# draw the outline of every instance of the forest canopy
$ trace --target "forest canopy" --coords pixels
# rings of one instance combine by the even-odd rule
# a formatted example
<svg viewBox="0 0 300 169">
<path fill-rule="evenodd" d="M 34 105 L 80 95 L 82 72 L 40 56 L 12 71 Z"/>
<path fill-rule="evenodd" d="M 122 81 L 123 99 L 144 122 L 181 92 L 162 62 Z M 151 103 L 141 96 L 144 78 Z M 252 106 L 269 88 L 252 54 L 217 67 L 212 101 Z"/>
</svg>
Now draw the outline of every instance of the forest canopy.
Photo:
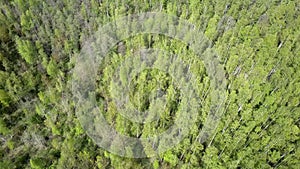
<svg viewBox="0 0 300 169">
<path fill-rule="evenodd" d="M 0 168 L 6 169 L 21 168 L 149 168 L 256 168 L 300 168 L 300 0 L 241 0 L 235 1 L 223 0 L 189 0 L 169 1 L 165 0 L 133 1 L 116 0 L 112 1 L 92 0 L 73 1 L 69 0 L 1 0 L 0 6 Z M 101 27 L 125 16 L 146 13 L 161 13 L 177 17 L 192 25 L 194 29 L 203 34 L 209 41 L 207 45 L 218 54 L 211 57 L 217 58 L 224 74 L 226 98 L 222 102 L 224 109 L 217 115 L 210 115 L 216 97 L 213 86 L 217 85 L 212 79 L 209 68 L 204 60 L 195 53 L 191 44 L 160 34 L 150 33 L 138 34 L 118 41 L 97 66 L 94 90 L 92 94 L 98 107 L 106 121 L 116 132 L 128 137 L 145 139 L 153 135 L 162 133 L 178 123 L 186 125 L 193 121 L 186 135 L 174 147 L 150 157 L 130 158 L 113 153 L 100 146 L 92 136 L 91 131 L 87 131 L 85 124 L 77 113 L 80 109 L 72 91 L 76 58 L 80 56 L 86 44 Z M 135 74 L 129 74 L 133 67 L 144 67 L 138 62 L 125 61 L 132 56 L 137 57 L 140 49 L 160 49 L 171 55 L 178 56 L 182 62 L 190 66 L 178 64 L 168 64 L 175 75 L 181 75 L 179 71 L 190 72 L 195 76 L 190 79 L 196 99 L 191 99 L 181 90 L 184 86 L 181 79 L 175 81 L 173 74 L 159 70 L 160 66 L 169 63 L 162 55 L 157 55 L 154 69 L 147 68 Z M 156 119 L 148 123 L 139 123 L 127 117 L 125 112 L 119 112 L 123 102 L 132 105 L 128 109 L 135 109 L 143 112 L 148 111 L 154 114 L 145 115 L 145 119 Z M 153 154 L 154 145 L 149 142 L 136 145 L 137 149 L 146 155 Z M 124 148 L 127 154 L 134 156 L 135 149 L 122 147 L 117 140 L 111 139 L 112 148 Z M 197 113 L 196 119 L 186 114 L 181 113 L 189 108 Z M 118 100 L 113 98 L 122 94 L 128 94 L 128 100 Z M 206 128 L 207 119 L 215 119 L 209 123 L 216 123 L 212 128 Z M 171 145 L 172 136 L 160 144 Z M 161 30 L 167 30 L 173 26 L 161 24 Z M 183 117 L 190 120 L 176 121 L 177 117 Z M 88 65 L 83 71 L 88 71 L 93 65 Z M 89 79 L 87 75 L 78 79 Z M 153 25 L 162 21 L 154 20 Z M 120 81 L 113 81 L 116 76 Z M 203 131 L 209 131 L 209 136 Z M 158 100 L 158 96 L 165 99 Z"/>
</svg>

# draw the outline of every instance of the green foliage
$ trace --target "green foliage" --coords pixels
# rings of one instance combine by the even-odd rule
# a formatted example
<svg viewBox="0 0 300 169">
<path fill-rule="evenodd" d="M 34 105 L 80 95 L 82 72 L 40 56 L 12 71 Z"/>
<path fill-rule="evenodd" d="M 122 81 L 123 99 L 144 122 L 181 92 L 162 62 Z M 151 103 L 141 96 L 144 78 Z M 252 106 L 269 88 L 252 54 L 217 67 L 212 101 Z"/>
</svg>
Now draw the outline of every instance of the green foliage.
<svg viewBox="0 0 300 169">
<path fill-rule="evenodd" d="M 176 155 L 175 155 L 170 151 L 169 151 L 165 153 L 163 158 L 164 160 L 165 161 L 171 164 L 172 167 L 175 167 L 177 165 L 178 161 L 178 159 Z"/>
<path fill-rule="evenodd" d="M 6 107 L 7 106 L 9 105 L 9 100 L 10 100 L 8 95 L 5 91 L 0 89 L 0 101 L 2 105 Z"/>
<path fill-rule="evenodd" d="M 300 83 L 299 73 L 300 63 L 300 32 L 299 1 L 250 1 L 195 1 L 146 1 L 142 3 L 137 1 L 99 1 L 95 0 L 77 1 L 66 0 L 62 1 L 16 0 L 0 1 L 0 145 L 0 168 L 147 168 L 299 168 L 300 154 L 300 111 L 299 107 Z M 125 58 L 135 54 L 140 48 L 157 48 L 178 55 L 184 61 L 190 65 L 190 69 L 196 78 L 195 88 L 200 100 L 189 100 L 190 103 L 199 103 L 198 117 L 192 129 L 181 142 L 170 150 L 150 159 L 138 159 L 124 158 L 110 153 L 99 147 L 88 137 L 75 114 L 76 106 L 72 99 L 70 81 L 75 58 L 79 53 L 85 41 L 102 25 L 127 14 L 147 12 L 162 12 L 185 19 L 206 35 L 217 52 L 226 72 L 228 97 L 225 101 L 225 109 L 219 123 L 211 137 L 204 142 L 200 142 L 199 134 L 207 117 L 211 103 L 210 80 L 203 61 L 190 50 L 188 45 L 161 35 L 150 34 L 138 35 L 123 40 L 116 45 L 105 58 L 99 68 L 96 86 L 96 92 L 99 109 L 104 110 L 104 116 L 109 124 L 120 133 L 127 136 L 145 138 L 163 132 L 173 125 L 180 107 L 184 100 L 176 83 L 170 75 L 156 69 L 148 69 L 141 72 L 132 79 L 127 79 L 131 64 L 125 65 L 120 71 L 121 84 L 130 84 L 130 102 L 139 110 L 144 111 L 150 108 L 161 113 L 159 119 L 146 124 L 135 123 L 121 115 L 110 95 L 119 93 L 111 83 L 115 71 Z M 158 106 L 152 108 L 150 102 L 158 94 L 164 94 L 168 100 L 163 110 Z M 154 145 L 145 143 L 142 147 L 146 154 L 152 154 Z M 165 64 L 163 56 L 158 56 L 157 65 Z M 168 25 L 162 25 L 162 29 L 168 30 Z M 135 153 L 130 149 L 126 148 L 127 153 Z M 112 144 L 118 146 L 118 142 L 114 140 Z"/>
<path fill-rule="evenodd" d="M 34 169 L 42 169 L 46 167 L 46 163 L 45 162 L 44 163 L 45 159 L 39 158 L 33 158 L 35 159 L 31 159 L 30 162 L 30 167 Z"/>
<path fill-rule="evenodd" d="M 27 40 L 22 40 L 19 38 L 17 38 L 16 41 L 17 48 L 19 52 L 23 59 L 25 59 L 26 62 L 30 64 L 33 64 L 36 56 L 36 54 L 34 46 L 31 41 Z"/>
<path fill-rule="evenodd" d="M 2 120 L 4 119 L 0 119 L 0 133 L 3 135 L 5 135 L 9 133 L 9 130 L 6 125 L 4 121 Z"/>
<path fill-rule="evenodd" d="M 57 76 L 58 68 L 54 60 L 51 59 L 48 64 L 47 67 L 47 72 L 49 75 L 54 77 Z"/>
</svg>

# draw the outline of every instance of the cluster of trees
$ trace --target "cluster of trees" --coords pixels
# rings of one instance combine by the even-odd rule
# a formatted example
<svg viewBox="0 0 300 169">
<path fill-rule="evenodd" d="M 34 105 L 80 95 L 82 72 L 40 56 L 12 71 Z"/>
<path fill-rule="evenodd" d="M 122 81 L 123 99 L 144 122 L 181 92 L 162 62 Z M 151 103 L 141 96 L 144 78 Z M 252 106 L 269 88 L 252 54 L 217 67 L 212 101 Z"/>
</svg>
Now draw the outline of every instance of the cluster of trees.
<svg viewBox="0 0 300 169">
<path fill-rule="evenodd" d="M 178 168 L 300 168 L 300 78 L 299 74 L 300 64 L 300 2 L 287 0 L 275 1 L 254 0 L 236 1 L 216 1 L 204 0 L 200 2 L 195 0 L 170 2 L 166 1 L 137 1 L 125 2 L 120 0 L 112 1 L 88 0 L 83 1 L 59 0 L 42 1 L 38 0 L 2 0 L 0 4 L 0 153 L 0 168 Z M 146 137 L 154 133 L 165 131 L 173 124 L 181 98 L 180 90 L 172 81 L 172 77 L 156 70 L 147 70 L 139 74 L 132 80 L 130 100 L 140 111 L 149 108 L 149 96 L 152 90 L 160 88 L 169 98 L 164 112 L 158 121 L 143 125 L 131 121 L 120 115 L 110 95 L 112 89 L 110 83 L 114 70 L 130 52 L 142 48 L 158 48 L 181 56 L 183 60 L 191 65 L 191 70 L 196 76 L 200 108 L 198 117 L 189 134 L 175 147 L 154 157 L 138 159 L 120 157 L 110 153 L 100 147 L 87 136 L 75 114 L 75 105 L 72 99 L 71 85 L 72 71 L 75 56 L 79 54 L 84 43 L 100 26 L 121 16 L 150 11 L 175 15 L 192 23 L 210 39 L 224 66 L 227 80 L 227 98 L 220 122 L 211 137 L 204 142 L 200 142 L 199 135 L 210 109 L 210 82 L 203 61 L 188 48 L 187 44 L 161 35 L 148 34 L 131 37 L 119 43 L 108 55 L 99 68 L 99 79 L 97 79 L 97 100 L 100 107 L 106 110 L 104 115 L 108 123 L 123 135 L 135 137 Z M 143 148 L 147 151 L 147 145 Z"/>
</svg>

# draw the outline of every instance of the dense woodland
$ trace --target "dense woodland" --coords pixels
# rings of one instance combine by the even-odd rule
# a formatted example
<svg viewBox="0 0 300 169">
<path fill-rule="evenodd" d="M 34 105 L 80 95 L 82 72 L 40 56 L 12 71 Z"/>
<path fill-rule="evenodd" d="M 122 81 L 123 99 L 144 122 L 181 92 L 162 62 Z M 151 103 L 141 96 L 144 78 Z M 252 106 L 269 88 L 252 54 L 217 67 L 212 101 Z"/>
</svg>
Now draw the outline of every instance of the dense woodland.
<svg viewBox="0 0 300 169">
<path fill-rule="evenodd" d="M 0 5 L 0 105 L 0 168 L 6 169 L 21 168 L 144 168 L 278 168 L 300 168 L 300 0 L 180 0 L 176 1 L 136 0 L 131 1 L 119 0 L 110 1 L 94 0 L 1 0 Z M 119 156 L 109 152 L 97 145 L 86 133 L 76 115 L 76 105 L 72 96 L 72 72 L 75 58 L 80 52 L 84 43 L 101 26 L 123 16 L 144 12 L 160 12 L 177 16 L 190 22 L 210 40 L 223 65 L 227 80 L 225 108 L 219 123 L 210 137 L 202 142 L 198 137 L 211 105 L 210 81 L 203 62 L 182 42 L 162 35 L 144 34 L 125 39 L 113 48 L 99 67 L 99 76 L 97 80 L 97 100 L 99 107 L 106 110 L 104 115 L 108 123 L 120 133 L 133 137 L 145 137 L 165 130 L 172 125 L 181 99 L 180 91 L 169 75 L 154 69 L 141 72 L 131 81 L 130 100 L 139 111 L 149 109 L 149 99 L 152 90 L 160 89 L 167 97 L 167 104 L 159 120 L 148 124 L 141 124 L 130 121 L 122 116 L 117 110 L 116 105 L 110 95 L 115 89 L 109 84 L 113 77 L 113 71 L 132 50 L 143 48 L 158 48 L 178 55 L 191 65 L 191 70 L 196 76 L 197 94 L 201 101 L 196 121 L 189 133 L 177 146 L 153 157 L 145 158 L 128 158 Z M 147 152 L 147 144 L 144 148 Z"/>
</svg>

